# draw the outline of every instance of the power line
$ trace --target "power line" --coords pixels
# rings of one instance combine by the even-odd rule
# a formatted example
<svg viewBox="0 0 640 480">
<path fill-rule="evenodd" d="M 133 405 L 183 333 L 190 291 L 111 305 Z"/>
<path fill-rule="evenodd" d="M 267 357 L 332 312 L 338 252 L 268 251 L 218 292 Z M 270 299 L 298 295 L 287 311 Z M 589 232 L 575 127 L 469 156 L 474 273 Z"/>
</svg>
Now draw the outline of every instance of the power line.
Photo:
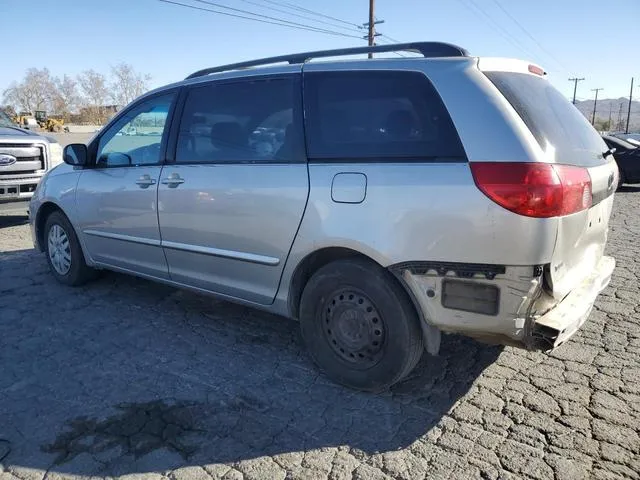
<svg viewBox="0 0 640 480">
<path fill-rule="evenodd" d="M 536 45 L 552 59 L 564 70 L 567 68 L 556 58 L 554 54 L 548 51 L 520 22 L 504 8 L 502 4 L 497 0 L 493 0 L 493 1 L 503 13 L 511 19 Z"/>
<path fill-rule="evenodd" d="M 402 43 L 402 41 L 396 39 L 385 34 L 381 34 L 381 36 L 385 37 L 392 42 L 397 43 Z"/>
<path fill-rule="evenodd" d="M 281 2 L 274 0 L 262 0 L 264 2 L 304 12 L 308 13 L 349 25 L 360 29 L 360 25 L 350 22 L 334 17 L 315 11 L 286 2 Z"/>
<path fill-rule="evenodd" d="M 393 42 L 385 43 L 381 40 L 378 41 L 384 45 L 386 45 L 394 43 L 401 43 L 400 41 L 394 40 Z M 398 56 L 404 58 L 405 58 L 408 56 L 396 51 L 395 52 L 391 52 Z M 389 39 L 389 37 L 383 34 L 381 34 L 380 37 L 384 38 Z"/>
<path fill-rule="evenodd" d="M 240 9 L 223 5 L 218 3 L 206 0 L 192 0 L 192 1 L 232 11 L 250 15 L 257 17 L 289 24 L 311 28 L 328 33 L 336 34 L 340 34 L 340 32 L 337 32 L 313 26 L 314 25 L 306 25 L 291 21 L 280 18 L 270 16 L 249 11 L 249 10 Z M 356 39 L 358 37 L 352 36 Z M 346 36 L 348 34 L 342 34 Z"/>
<path fill-rule="evenodd" d="M 300 30 L 310 31 L 318 33 L 322 33 L 350 38 L 355 38 L 360 39 L 359 36 L 352 35 L 341 32 L 337 32 L 308 25 L 292 22 L 271 17 L 261 16 L 267 18 L 274 18 L 275 21 L 265 20 L 227 12 L 186 4 L 170 0 L 157 0 L 164 3 L 165 3 L 217 14 L 237 18 L 255 21 L 262 23 L 287 27 Z M 260 16 L 260 15 L 248 12 L 252 15 Z M 208 3 L 201 0 L 195 0 L 204 3 Z M 232 7 L 224 7 L 228 9 Z"/>
<path fill-rule="evenodd" d="M 240 1 L 288 15 L 328 25 L 337 28 L 341 28 L 350 31 L 357 31 L 359 32 L 363 30 L 363 26 L 335 17 L 330 16 L 302 7 L 285 2 L 279 2 L 275 0 L 240 0 Z M 308 12 L 309 14 L 318 16 L 324 18 L 328 18 L 334 20 L 331 22 L 315 19 L 309 16 L 297 14 L 280 8 L 270 7 L 265 4 L 277 5 L 297 11 Z M 377 36 L 386 38 L 395 43 L 401 43 L 401 41 L 384 34 L 380 33 Z M 407 56 L 397 52 L 393 52 L 394 54 L 404 58 Z M 339 22 L 348 26 L 337 25 L 335 22 Z"/>
<path fill-rule="evenodd" d="M 344 30 L 353 31 L 361 31 L 362 27 L 358 26 L 357 28 L 355 27 L 339 25 L 336 21 L 328 21 L 314 18 L 311 16 L 303 15 L 282 9 L 271 6 L 266 5 L 263 3 L 258 3 L 257 1 L 247 0 L 240 0 L 249 4 L 281 13 L 291 16 L 331 26 L 335 28 L 339 28 Z M 270 3 L 278 3 L 276 2 L 270 2 L 267 0 L 262 0 L 263 2 Z"/>
<path fill-rule="evenodd" d="M 526 48 L 526 47 L 516 40 L 515 40 L 511 34 L 480 7 L 476 4 L 474 0 L 458 0 L 464 7 L 475 9 L 476 13 L 480 13 L 505 39 L 514 46 L 523 52 L 527 55 L 533 58 L 537 58 L 538 57 Z"/>
<path fill-rule="evenodd" d="M 380 36 L 385 39 L 389 40 L 389 44 L 396 43 L 403 43 L 403 41 L 401 40 L 396 39 L 385 34 L 381 34 Z M 414 52 L 407 51 L 409 52 L 405 52 L 402 54 L 395 52 L 398 55 L 406 58 L 414 56 Z"/>
<path fill-rule="evenodd" d="M 230 7 L 215 2 L 204 0 L 190 0 L 192 1 L 239 13 L 231 13 L 170 0 L 157 0 L 161 2 L 216 14 L 237 18 L 255 21 L 262 23 L 292 28 L 300 30 L 309 31 L 351 38 L 361 39 L 360 36 L 352 35 L 311 25 L 290 21 L 285 19 L 257 13 L 247 10 Z M 320 16 L 334 19 L 350 25 L 356 25 L 357 28 L 362 29 L 362 27 L 343 20 L 321 14 L 308 9 L 273 0 L 261 0 L 259 1 L 285 6 L 299 10 L 303 10 Z M 295 14 L 279 9 L 263 6 L 252 0 L 240 0 L 263 8 L 268 8 L 285 14 L 307 19 L 316 22 L 325 23 L 334 27 L 346 29 L 345 27 L 330 24 L 330 23 Z M 401 42 L 382 34 L 377 35 L 384 36 L 397 43 Z M 392 52 L 401 57 L 406 56 L 398 52 Z"/>
</svg>

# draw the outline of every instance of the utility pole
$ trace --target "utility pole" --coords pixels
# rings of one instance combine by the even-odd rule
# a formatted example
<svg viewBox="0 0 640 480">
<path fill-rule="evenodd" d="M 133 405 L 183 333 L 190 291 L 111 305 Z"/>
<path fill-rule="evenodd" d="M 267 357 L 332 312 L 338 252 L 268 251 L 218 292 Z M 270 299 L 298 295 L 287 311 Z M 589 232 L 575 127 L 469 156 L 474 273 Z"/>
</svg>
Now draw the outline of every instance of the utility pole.
<svg viewBox="0 0 640 480">
<path fill-rule="evenodd" d="M 575 105 L 576 101 L 576 97 L 577 85 L 579 81 L 583 81 L 585 80 L 584 76 L 583 78 L 571 78 L 567 79 L 574 82 L 574 86 L 573 99 L 572 103 Z"/>
<path fill-rule="evenodd" d="M 375 25 L 378 24 L 384 23 L 384 20 L 375 20 L 375 6 L 374 4 L 375 0 L 369 0 L 369 21 L 362 25 L 368 27 L 368 35 L 363 38 L 368 39 L 368 46 L 375 46 L 375 37 L 381 35 L 375 32 Z M 369 59 L 373 58 L 373 54 L 369 52 L 368 57 Z"/>
<path fill-rule="evenodd" d="M 592 125 L 595 125 L 596 105 L 597 107 L 598 92 L 601 90 L 603 90 L 603 88 L 595 88 L 597 89 L 593 89 L 590 91 L 595 91 L 595 96 L 593 113 L 592 118 Z"/>
<path fill-rule="evenodd" d="M 375 0 L 369 0 L 369 10 L 368 33 L 368 46 L 374 46 L 375 28 L 375 24 L 374 11 L 375 7 L 374 4 Z M 372 53 L 369 53 L 368 58 L 372 58 Z"/>
<path fill-rule="evenodd" d="M 632 77 L 631 81 L 631 85 L 629 99 L 628 111 L 626 123 L 625 133 L 629 134 L 629 126 L 631 110 L 631 106 L 633 94 L 633 90 L 634 78 Z"/>
<path fill-rule="evenodd" d="M 610 107 L 608 123 L 608 131 L 611 131 L 612 129 L 612 103 L 610 103 Z"/>
<path fill-rule="evenodd" d="M 619 109 L 618 118 L 616 126 L 616 130 L 620 131 L 621 129 L 622 131 L 623 120 L 622 113 L 623 105 L 621 102 L 619 105 Z"/>
</svg>

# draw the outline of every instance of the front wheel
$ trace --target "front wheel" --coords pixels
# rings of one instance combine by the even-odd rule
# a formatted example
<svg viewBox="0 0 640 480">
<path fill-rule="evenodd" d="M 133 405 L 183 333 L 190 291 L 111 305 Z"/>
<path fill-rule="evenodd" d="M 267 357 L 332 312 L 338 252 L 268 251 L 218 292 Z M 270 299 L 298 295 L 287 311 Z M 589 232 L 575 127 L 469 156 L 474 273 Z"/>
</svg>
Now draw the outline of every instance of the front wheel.
<svg viewBox="0 0 640 480">
<path fill-rule="evenodd" d="M 45 224 L 45 249 L 47 258 L 51 271 L 58 281 L 64 284 L 72 286 L 80 286 L 95 277 L 96 271 L 87 266 L 78 239 L 70 222 L 62 212 L 57 211 L 50 214 Z"/>
<path fill-rule="evenodd" d="M 300 309 L 300 318 L 302 335 L 313 360 L 332 380 L 351 388 L 367 391 L 378 391 L 386 389 L 403 378 L 415 367 L 423 352 L 422 334 L 418 317 L 408 296 L 385 269 L 371 262 L 358 259 L 334 261 L 319 269 L 310 279 L 303 292 Z"/>
</svg>

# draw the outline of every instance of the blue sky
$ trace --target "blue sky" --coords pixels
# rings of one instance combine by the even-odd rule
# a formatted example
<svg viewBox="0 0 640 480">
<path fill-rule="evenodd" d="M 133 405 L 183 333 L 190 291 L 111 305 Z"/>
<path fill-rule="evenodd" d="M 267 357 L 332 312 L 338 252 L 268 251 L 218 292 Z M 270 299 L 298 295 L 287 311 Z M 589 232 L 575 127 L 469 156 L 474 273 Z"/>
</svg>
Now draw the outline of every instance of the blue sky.
<svg viewBox="0 0 640 480">
<path fill-rule="evenodd" d="M 307 50 L 364 45 L 364 40 L 274 26 L 190 9 L 153 0 L 0 0 L 0 17 L 3 25 L 14 25 L 5 31 L 1 52 L 0 93 L 14 80 L 20 80 L 28 67 L 48 67 L 54 75 L 76 74 L 88 68 L 107 73 L 111 66 L 121 62 L 131 63 L 138 70 L 152 75 L 152 87 L 178 80 L 203 67 L 268 56 Z M 628 95 L 630 78 L 636 76 L 636 84 L 640 84 L 640 63 L 638 55 L 640 40 L 640 0 L 424 0 L 376 0 L 376 17 L 386 20 L 377 30 L 400 41 L 437 40 L 452 42 L 467 48 L 472 55 L 516 57 L 536 61 L 550 73 L 549 78 L 567 97 L 573 92 L 568 76 L 587 77 L 579 84 L 578 99 L 592 98 L 591 88 L 602 87 L 599 98 L 615 98 Z M 356 24 L 367 22 L 368 0 L 290 0 L 296 5 Z M 256 5 L 269 5 L 268 0 L 206 0 L 216 3 L 342 32 L 347 35 L 361 35 L 353 26 L 338 22 L 344 29 L 282 14 Z M 217 8 L 194 0 L 174 0 L 207 8 Z M 299 15 L 314 16 L 298 10 Z M 633 96 L 640 97 L 640 87 Z M 289 0 L 274 0 L 284 4 Z"/>
</svg>

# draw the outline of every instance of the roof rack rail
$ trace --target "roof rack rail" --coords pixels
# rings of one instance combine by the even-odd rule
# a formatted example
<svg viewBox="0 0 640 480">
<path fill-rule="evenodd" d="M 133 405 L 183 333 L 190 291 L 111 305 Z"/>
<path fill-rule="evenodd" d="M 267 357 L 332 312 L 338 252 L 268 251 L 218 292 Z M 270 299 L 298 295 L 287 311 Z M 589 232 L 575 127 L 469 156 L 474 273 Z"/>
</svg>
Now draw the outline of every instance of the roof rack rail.
<svg viewBox="0 0 640 480">
<path fill-rule="evenodd" d="M 190 79 L 215 73 L 252 67 L 286 62 L 290 64 L 297 64 L 304 63 L 314 58 L 318 58 L 350 55 L 368 53 L 379 53 L 405 51 L 422 54 L 425 57 L 455 57 L 468 56 L 468 52 L 464 49 L 456 45 L 440 42 L 413 42 L 409 43 L 403 43 L 386 45 L 357 47 L 340 49 L 315 51 L 271 57 L 208 68 L 197 71 L 185 78 Z"/>
</svg>

